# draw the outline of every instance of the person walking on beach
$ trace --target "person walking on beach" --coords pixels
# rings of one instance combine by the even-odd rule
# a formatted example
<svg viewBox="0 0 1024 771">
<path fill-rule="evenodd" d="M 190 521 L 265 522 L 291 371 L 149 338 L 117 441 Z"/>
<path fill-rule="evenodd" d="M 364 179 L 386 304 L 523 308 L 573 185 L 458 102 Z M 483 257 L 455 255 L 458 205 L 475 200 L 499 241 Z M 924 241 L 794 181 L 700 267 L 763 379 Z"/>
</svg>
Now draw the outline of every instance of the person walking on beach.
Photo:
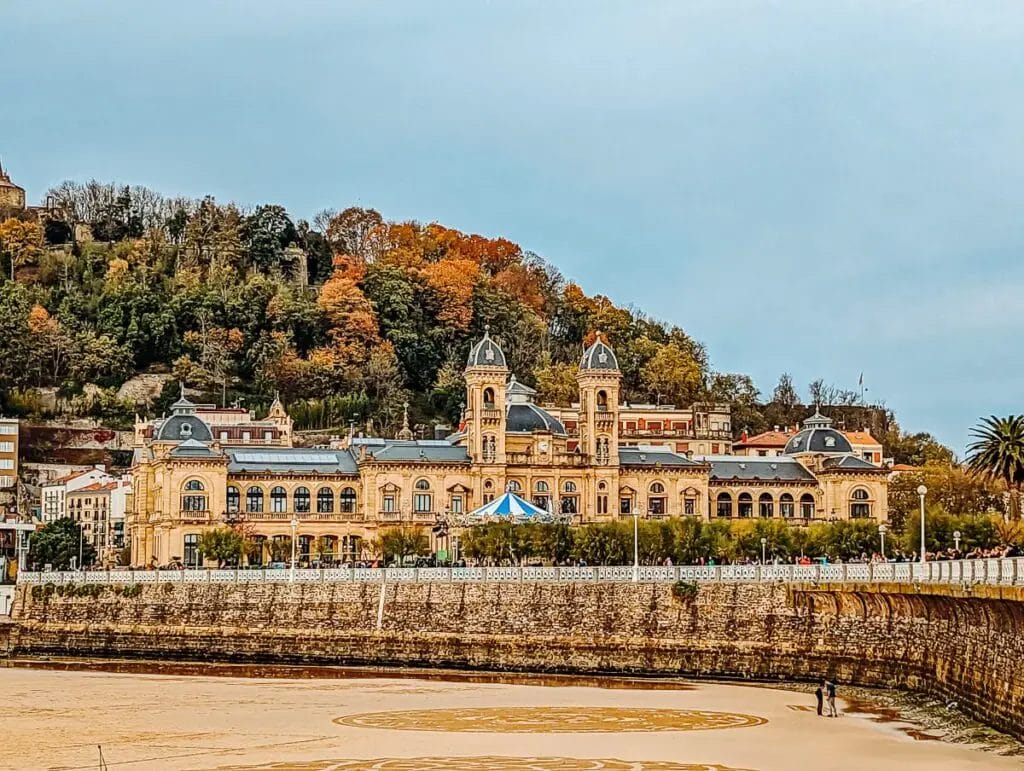
<svg viewBox="0 0 1024 771">
<path fill-rule="evenodd" d="M 837 717 L 838 715 L 836 704 L 836 686 L 834 681 L 829 680 L 827 683 L 827 697 L 828 701 L 829 717 Z"/>
<path fill-rule="evenodd" d="M 823 713 L 824 687 L 825 681 L 821 679 L 815 691 L 817 706 L 817 715 L 822 717 Z"/>
</svg>

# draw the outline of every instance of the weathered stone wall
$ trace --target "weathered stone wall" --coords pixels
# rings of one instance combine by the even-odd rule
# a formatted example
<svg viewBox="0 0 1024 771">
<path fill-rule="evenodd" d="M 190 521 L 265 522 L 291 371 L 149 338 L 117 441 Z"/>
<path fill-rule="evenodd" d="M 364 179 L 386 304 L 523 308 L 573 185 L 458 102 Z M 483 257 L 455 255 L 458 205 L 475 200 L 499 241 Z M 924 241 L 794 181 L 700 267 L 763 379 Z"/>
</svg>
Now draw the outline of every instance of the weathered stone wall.
<svg viewBox="0 0 1024 771">
<path fill-rule="evenodd" d="M 922 690 L 957 700 L 965 710 L 1024 739 L 1024 589 L 925 587 L 898 584 L 793 586 L 778 584 L 703 584 L 694 599 L 675 599 L 669 585 L 605 583 L 393 583 L 385 586 L 382 625 L 377 629 L 380 583 L 216 585 L 171 584 L 138 586 L 130 591 L 94 585 L 61 596 L 42 587 L 20 587 L 9 645 L 12 655 L 33 654 L 481 668 L 503 670 L 669 674 L 769 680 L 834 676 L 842 682 Z"/>
</svg>

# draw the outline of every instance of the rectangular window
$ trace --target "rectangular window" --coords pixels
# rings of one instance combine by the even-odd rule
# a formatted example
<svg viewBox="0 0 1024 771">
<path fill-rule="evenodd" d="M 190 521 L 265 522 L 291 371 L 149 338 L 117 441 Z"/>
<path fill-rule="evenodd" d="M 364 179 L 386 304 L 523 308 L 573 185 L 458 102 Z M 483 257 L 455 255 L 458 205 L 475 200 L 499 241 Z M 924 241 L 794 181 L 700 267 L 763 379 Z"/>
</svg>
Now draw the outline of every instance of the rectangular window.
<svg viewBox="0 0 1024 771">
<path fill-rule="evenodd" d="M 392 495 L 385 495 L 382 500 L 382 512 L 395 512 L 395 497 Z"/>
<path fill-rule="evenodd" d="M 628 497 L 620 497 L 620 514 L 627 515 L 632 514 L 632 498 Z"/>
<path fill-rule="evenodd" d="M 608 496 L 603 494 L 597 496 L 597 510 L 598 514 L 608 514 Z"/>
<path fill-rule="evenodd" d="M 12 476 L 8 476 L 0 476 L 0 488 L 7 488 L 15 486 L 14 483 L 14 479 Z"/>
<path fill-rule="evenodd" d="M 794 515 L 794 504 L 791 502 L 784 501 L 780 503 L 780 513 L 783 518 L 792 518 Z"/>
<path fill-rule="evenodd" d="M 684 500 L 684 515 L 689 516 L 694 516 L 696 512 L 696 500 L 688 498 Z"/>
<path fill-rule="evenodd" d="M 430 494 L 423 493 L 419 493 L 414 496 L 414 511 L 419 512 L 430 512 L 432 509 L 431 501 L 432 497 Z"/>
<path fill-rule="evenodd" d="M 273 441 L 273 432 L 271 431 L 265 431 L 264 434 L 264 438 L 265 442 L 269 444 Z"/>
<path fill-rule="evenodd" d="M 711 450 L 712 454 L 718 454 L 720 450 L 720 445 L 716 443 L 711 445 Z"/>
<path fill-rule="evenodd" d="M 10 441 L 0 441 L 0 452 L 10 453 L 14 453 L 14 443 Z"/>
<path fill-rule="evenodd" d="M 454 495 L 451 499 L 451 511 L 454 513 L 462 513 L 463 509 L 463 497 L 460 495 Z"/>
<path fill-rule="evenodd" d="M 0 459 L 0 469 L 9 470 L 13 470 L 14 466 L 14 462 L 13 459 L 6 458 L 8 459 Z"/>
<path fill-rule="evenodd" d="M 493 501 L 494 499 L 494 494 L 492 493 L 485 493 L 483 496 L 483 503 L 488 503 Z"/>
<path fill-rule="evenodd" d="M 16 424 L 4 423 L 6 424 L 0 424 L 0 435 L 14 435 L 18 434 L 18 425 Z"/>
<path fill-rule="evenodd" d="M 198 534 L 186 534 L 184 537 L 184 551 L 183 558 L 186 566 L 195 568 L 200 566 L 198 544 L 199 538 Z"/>
<path fill-rule="evenodd" d="M 221 441 L 227 440 L 229 435 L 227 431 L 220 431 L 219 433 L 219 437 Z"/>
<path fill-rule="evenodd" d="M 243 441 L 249 441 L 251 438 L 251 432 L 247 431 L 243 431 L 242 433 L 242 437 Z"/>
<path fill-rule="evenodd" d="M 719 498 L 717 501 L 717 508 L 716 513 L 718 517 L 723 517 L 727 518 L 732 516 L 732 503 L 731 499 L 725 498 Z"/>
<path fill-rule="evenodd" d="M 801 517 L 808 519 L 812 518 L 814 514 L 814 503 L 801 501 L 800 505 Z"/>
</svg>

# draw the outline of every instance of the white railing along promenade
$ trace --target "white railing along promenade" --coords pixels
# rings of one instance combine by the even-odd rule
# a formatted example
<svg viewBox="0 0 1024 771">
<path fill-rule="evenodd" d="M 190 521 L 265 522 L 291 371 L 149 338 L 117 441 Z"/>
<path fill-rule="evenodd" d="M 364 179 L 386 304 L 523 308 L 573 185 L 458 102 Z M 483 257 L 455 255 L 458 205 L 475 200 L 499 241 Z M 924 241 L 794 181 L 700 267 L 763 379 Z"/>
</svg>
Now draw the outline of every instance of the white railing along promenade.
<svg viewBox="0 0 1024 771">
<path fill-rule="evenodd" d="M 247 583 L 271 582 L 326 583 L 349 582 L 630 582 L 634 577 L 633 566 L 590 566 L 586 567 L 532 567 L 382 568 L 262 569 L 134 570 L 37 572 L 19 572 L 18 582 L 28 584 L 100 583 L 104 584 L 179 583 Z M 955 584 L 1024 585 L 1024 558 L 987 559 L 903 563 L 798 565 L 640 566 L 637 579 L 646 583 L 683 581 L 712 582 L 908 582 Z"/>
</svg>

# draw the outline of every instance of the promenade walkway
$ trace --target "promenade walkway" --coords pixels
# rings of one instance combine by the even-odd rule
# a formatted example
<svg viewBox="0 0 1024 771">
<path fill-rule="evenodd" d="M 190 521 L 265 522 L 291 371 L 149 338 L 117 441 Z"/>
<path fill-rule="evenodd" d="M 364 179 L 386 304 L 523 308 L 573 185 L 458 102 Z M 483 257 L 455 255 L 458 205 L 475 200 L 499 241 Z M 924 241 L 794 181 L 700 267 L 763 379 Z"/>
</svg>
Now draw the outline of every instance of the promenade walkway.
<svg viewBox="0 0 1024 771">
<path fill-rule="evenodd" d="M 954 584 L 1024 585 L 1024 557 L 913 563 L 860 563 L 807 565 L 639 566 L 537 567 L 395 568 L 243 569 L 67 571 L 55 572 L 20 572 L 17 582 L 25 584 L 105 583 L 110 584 L 157 583 L 175 582 L 188 583 L 298 582 L 302 583 L 371 582 L 591 582 L 597 581 L 659 583 L 680 581 L 703 582 L 905 582 Z"/>
</svg>

